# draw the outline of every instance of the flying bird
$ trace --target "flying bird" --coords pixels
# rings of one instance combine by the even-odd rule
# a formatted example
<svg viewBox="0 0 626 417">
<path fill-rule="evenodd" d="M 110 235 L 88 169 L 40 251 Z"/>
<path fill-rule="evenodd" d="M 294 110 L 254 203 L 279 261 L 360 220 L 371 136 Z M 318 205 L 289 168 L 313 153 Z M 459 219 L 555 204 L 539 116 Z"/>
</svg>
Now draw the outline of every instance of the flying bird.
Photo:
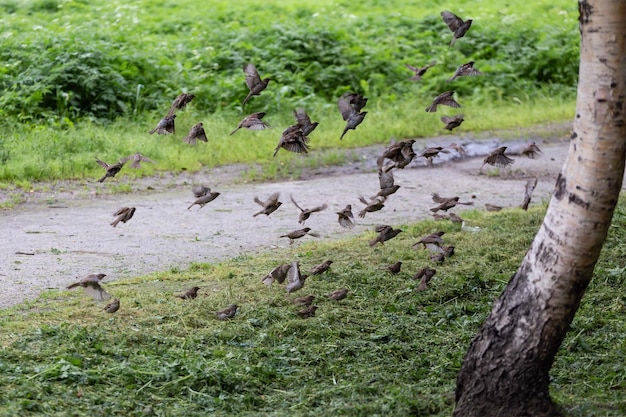
<svg viewBox="0 0 626 417">
<path fill-rule="evenodd" d="M 205 131 L 203 127 L 203 123 L 201 122 L 191 127 L 188 135 L 182 139 L 182 141 L 191 145 L 196 145 L 198 140 L 205 142 L 208 142 Z"/>
<path fill-rule="evenodd" d="M 141 162 L 153 163 L 154 161 L 150 159 L 138 152 L 136 153 L 131 155 L 126 158 L 123 158 L 127 161 L 132 161 L 131 165 L 130 163 L 131 168 L 132 168 L 136 169 L 141 168 Z"/>
<path fill-rule="evenodd" d="M 299 317 L 304 319 L 308 318 L 316 316 L 315 315 L 315 311 L 317 310 L 318 306 L 314 305 L 310 305 L 310 306 L 304 309 L 297 312 L 297 313 Z"/>
<path fill-rule="evenodd" d="M 234 304 L 230 304 L 230 305 L 223 309 L 216 311 L 216 315 L 219 320 L 227 320 L 233 318 L 237 312 L 238 306 L 239 305 Z"/>
<path fill-rule="evenodd" d="M 298 125 L 300 125 L 302 132 L 304 136 L 308 136 L 312 132 L 313 132 L 319 123 L 315 122 L 312 123 L 310 118 L 306 112 L 303 108 L 299 108 L 294 110 L 294 116 Z"/>
<path fill-rule="evenodd" d="M 132 218 L 135 212 L 136 208 L 134 207 L 122 207 L 113 214 L 113 216 L 117 216 L 115 220 L 111 223 L 110 224 L 111 226 L 116 227 L 120 222 L 125 223 Z"/>
<path fill-rule="evenodd" d="M 457 39 L 463 37 L 469 29 L 472 23 L 472 19 L 465 20 L 465 21 L 456 15 L 448 11 L 441 11 L 441 17 L 445 23 L 453 33 L 453 37 L 449 47 L 452 47 Z"/>
<path fill-rule="evenodd" d="M 259 73 L 256 68 L 254 64 L 248 63 L 243 65 L 243 70 L 245 74 L 246 83 L 249 90 L 249 92 L 243 102 L 244 106 L 252 96 L 256 96 L 260 94 L 263 90 L 265 90 L 272 78 L 267 78 L 261 79 Z"/>
<path fill-rule="evenodd" d="M 193 195 L 194 193 L 195 198 L 198 198 L 211 193 L 211 189 L 208 187 L 200 185 L 194 185 L 192 189 Z"/>
<path fill-rule="evenodd" d="M 426 158 L 428 167 L 429 166 L 433 166 L 433 158 L 439 156 L 439 153 L 444 153 L 446 154 L 450 152 L 446 149 L 442 147 L 429 147 L 425 149 L 420 153 L 420 156 Z"/>
<path fill-rule="evenodd" d="M 434 193 L 431 195 L 433 201 L 440 205 L 430 210 L 435 213 L 440 210 L 446 211 L 454 207 L 459 204 L 464 205 L 473 205 L 475 202 L 459 202 L 459 197 L 453 197 L 449 198 L 440 196 L 438 193 Z"/>
<path fill-rule="evenodd" d="M 346 228 L 350 229 L 354 228 L 354 223 L 353 221 L 354 217 L 352 212 L 352 208 L 350 204 L 349 204 L 341 211 L 336 213 L 338 216 L 338 222 L 340 226 Z"/>
<path fill-rule="evenodd" d="M 534 141 L 532 141 L 521 151 L 521 155 L 527 157 L 531 159 L 535 159 L 536 156 L 542 152 L 538 147 Z"/>
<path fill-rule="evenodd" d="M 500 168 L 504 168 L 514 163 L 514 159 L 508 158 L 504 153 L 508 147 L 504 146 L 500 147 L 493 151 L 484 158 L 483 163 L 478 171 L 482 170 L 483 166 L 487 164 Z"/>
<path fill-rule="evenodd" d="M 76 287 L 80 287 L 84 288 L 85 293 L 89 295 L 96 301 L 103 301 L 111 298 L 111 295 L 104 290 L 100 284 L 101 280 L 107 275 L 100 273 L 98 274 L 90 274 L 78 281 L 67 286 L 67 289 L 72 289 Z"/>
<path fill-rule="evenodd" d="M 449 106 L 455 108 L 459 108 L 462 106 L 452 98 L 455 91 L 451 90 L 440 94 L 433 100 L 431 105 L 426 108 L 426 112 L 437 112 L 437 105 L 444 105 Z"/>
<path fill-rule="evenodd" d="M 400 187 L 399 185 L 395 185 L 395 181 L 394 176 L 392 171 L 385 172 L 381 169 L 379 169 L 378 173 L 380 190 L 375 196 L 371 197 L 372 200 L 378 197 L 382 197 L 385 198 L 394 193 L 397 192 Z"/>
<path fill-rule="evenodd" d="M 103 309 L 105 312 L 113 314 L 114 313 L 118 311 L 120 307 L 120 303 L 119 299 L 114 299 L 114 300 L 107 304 Z"/>
<path fill-rule="evenodd" d="M 521 205 L 520 206 L 523 210 L 527 210 L 530 203 L 531 202 L 532 194 L 537 184 L 538 180 L 539 179 L 535 178 L 533 179 L 529 179 L 526 184 L 525 187 L 525 193 L 523 201 Z"/>
<path fill-rule="evenodd" d="M 349 290 L 346 288 L 342 288 L 334 291 L 328 294 L 327 297 L 332 300 L 339 301 L 344 299 L 347 297 Z"/>
<path fill-rule="evenodd" d="M 279 193 L 277 192 L 269 196 L 265 202 L 261 201 L 256 195 L 253 200 L 258 204 L 264 208 L 252 216 L 255 217 L 261 214 L 264 214 L 268 216 L 279 208 L 282 204 L 282 202 L 278 201 L 279 197 Z"/>
<path fill-rule="evenodd" d="M 204 207 L 205 205 L 214 200 L 222 193 L 218 192 L 212 192 L 211 193 L 210 188 L 207 193 L 197 198 L 188 208 L 188 210 L 192 208 L 195 205 L 199 205 L 200 209 Z"/>
<path fill-rule="evenodd" d="M 310 275 L 319 275 L 329 270 L 331 265 L 334 262 L 331 260 L 326 260 L 324 262 L 314 266 L 310 271 Z"/>
<path fill-rule="evenodd" d="M 200 288 L 201 287 L 194 286 L 188 290 L 183 293 L 176 295 L 177 298 L 180 298 L 186 300 L 193 299 L 197 298 L 197 293 Z"/>
<path fill-rule="evenodd" d="M 461 65 L 457 69 L 451 78 L 448 79 L 447 82 L 452 82 L 457 78 L 463 76 L 478 76 L 483 74 L 474 68 L 475 61 L 471 61 Z"/>
<path fill-rule="evenodd" d="M 96 162 L 106 170 L 104 176 L 99 179 L 98 182 L 103 182 L 107 178 L 111 178 L 116 176 L 120 171 L 129 158 L 128 157 L 120 159 L 116 164 L 109 164 L 96 158 Z"/>
<path fill-rule="evenodd" d="M 417 81 L 421 80 L 421 77 L 426 73 L 428 69 L 436 65 L 436 61 L 431 61 L 430 63 L 425 66 L 420 68 L 411 66 L 412 65 L 406 64 L 405 65 L 408 69 L 414 73 L 414 75 L 409 79 L 412 81 Z"/>
<path fill-rule="evenodd" d="M 238 131 L 239 129 L 244 128 L 251 130 L 263 130 L 272 126 L 266 123 L 261 120 L 267 114 L 264 112 L 256 112 L 250 114 L 243 119 L 239 124 L 236 129 L 235 129 L 229 134 L 232 135 Z"/>
<path fill-rule="evenodd" d="M 156 127 L 148 132 L 153 135 L 155 132 L 160 135 L 175 134 L 175 121 L 176 115 L 172 114 L 165 117 L 159 121 Z"/>
<path fill-rule="evenodd" d="M 266 286 L 271 287 L 274 281 L 276 281 L 281 284 L 285 281 L 288 273 L 292 266 L 292 264 L 282 264 L 276 267 L 261 280 Z"/>
<path fill-rule="evenodd" d="M 379 233 L 377 237 L 369 242 L 370 247 L 374 247 L 379 242 L 382 246 L 386 240 L 387 241 L 397 236 L 397 235 L 403 231 L 399 229 L 395 229 L 388 225 L 382 225 L 376 227 L 376 231 Z"/>
<path fill-rule="evenodd" d="M 464 115 L 462 114 L 457 114 L 459 115 L 451 116 L 443 116 L 441 117 L 441 121 L 445 124 L 444 129 L 451 131 L 457 127 L 459 127 L 464 121 Z M 459 145 L 454 144 L 457 146 Z"/>
<path fill-rule="evenodd" d="M 300 266 L 298 261 L 293 261 L 291 267 L 288 272 L 286 290 L 288 294 L 290 294 L 302 288 L 308 275 L 302 275 L 300 270 Z"/>
<path fill-rule="evenodd" d="M 313 213 L 325 210 L 328 207 L 327 204 L 323 204 L 319 206 L 309 209 L 302 209 L 294 199 L 292 195 L 290 195 L 290 198 L 292 202 L 300 211 L 298 222 L 303 225 L 305 222 L 310 216 Z"/>
<path fill-rule="evenodd" d="M 307 227 L 301 229 L 295 230 L 289 233 L 284 235 L 280 235 L 279 237 L 287 237 L 289 240 L 290 244 L 293 244 L 294 240 L 301 238 L 307 235 L 309 235 L 315 237 L 319 237 L 319 234 L 312 232 L 310 232 L 311 229 Z"/>
<path fill-rule="evenodd" d="M 185 108 L 188 103 L 192 101 L 195 97 L 195 95 L 193 94 L 181 93 L 180 95 L 176 97 L 173 102 L 168 113 L 168 116 L 174 114 L 175 110 Z"/>
<path fill-rule="evenodd" d="M 284 130 L 272 156 L 275 156 L 281 148 L 294 153 L 308 153 L 309 147 L 308 143 L 309 139 L 303 133 L 301 125 L 295 124 Z"/>
<path fill-rule="evenodd" d="M 429 249 L 430 251 L 442 253 L 443 249 L 440 247 L 444 242 L 442 236 L 446 233 L 443 231 L 438 231 L 423 237 L 419 241 L 412 245 L 412 247 L 415 247 L 422 243 L 424 249 Z"/>
<path fill-rule="evenodd" d="M 364 197 L 360 196 L 359 199 L 362 203 L 366 205 L 366 207 L 358 213 L 359 217 L 364 218 L 367 212 L 371 212 L 380 211 L 384 206 L 385 197 L 378 197 L 368 202 Z"/>
<path fill-rule="evenodd" d="M 459 155 L 461 157 L 466 157 L 468 156 L 466 151 L 463 145 L 459 145 L 455 143 L 451 143 L 453 144 L 448 145 L 448 148 L 455 150 Z M 463 115 L 458 115 L 461 116 Z"/>
<path fill-rule="evenodd" d="M 381 156 L 377 160 L 378 167 L 384 172 L 388 172 L 394 168 L 402 169 L 412 161 L 416 155 L 413 149 L 414 139 L 391 143 L 389 147 L 387 147 Z M 385 159 L 393 160 L 393 164 L 383 167 Z"/>
<path fill-rule="evenodd" d="M 367 113 L 360 110 L 366 105 L 368 99 L 357 93 L 348 93 L 343 94 L 338 100 L 338 109 L 342 116 L 343 120 L 347 122 L 340 138 L 341 140 L 349 129 L 355 130 L 358 125 L 362 123 Z"/>
</svg>

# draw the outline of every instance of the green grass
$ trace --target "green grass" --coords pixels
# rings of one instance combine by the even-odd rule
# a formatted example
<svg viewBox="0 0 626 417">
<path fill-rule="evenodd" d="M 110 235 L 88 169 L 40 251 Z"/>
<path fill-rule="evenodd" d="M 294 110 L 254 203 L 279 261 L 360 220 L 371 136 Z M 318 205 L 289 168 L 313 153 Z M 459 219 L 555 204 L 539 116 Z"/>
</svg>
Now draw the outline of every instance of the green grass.
<svg viewBox="0 0 626 417">
<path fill-rule="evenodd" d="M 254 256 L 243 254 L 223 263 L 194 265 L 187 270 L 173 270 L 106 285 L 107 290 L 121 299 L 122 309 L 112 316 L 102 312 L 101 307 L 78 292 L 49 291 L 40 299 L 0 312 L 0 415 L 113 415 L 140 416 L 148 406 L 158 415 L 389 415 L 451 415 L 456 374 L 470 342 L 511 275 L 515 272 L 542 220 L 545 206 L 525 212 L 515 208 L 497 213 L 471 212 L 464 216 L 483 229 L 477 233 L 462 232 L 451 223 L 429 221 L 399 226 L 404 232 L 386 244 L 372 249 L 367 244 L 373 233 L 338 241 L 302 243 L 290 249 Z M 626 281 L 626 252 L 623 245 L 626 222 L 626 203 L 621 200 L 595 275 L 552 370 L 552 395 L 570 416 L 617 416 L 626 414 L 626 372 L 622 364 L 626 346 L 624 317 L 626 299 L 622 290 Z M 310 278 L 297 295 L 315 294 L 318 307 L 316 318 L 300 320 L 281 285 L 265 288 L 259 281 L 274 265 L 298 259 L 305 273 L 311 266 L 330 258 L 336 261 L 328 274 Z M 410 279 L 417 270 L 431 263 L 426 252 L 410 248 L 423 235 L 440 229 L 446 231 L 446 241 L 455 245 L 458 252 L 441 266 L 425 292 L 416 292 L 417 282 Z M 233 321 L 219 322 L 213 312 L 231 303 L 241 305 Z M 172 296 L 194 285 L 203 287 L 197 300 L 186 302 Z M 336 304 L 323 295 L 341 287 L 350 288 L 349 298 Z M 403 259 L 403 273 L 392 277 L 379 267 Z"/>
</svg>

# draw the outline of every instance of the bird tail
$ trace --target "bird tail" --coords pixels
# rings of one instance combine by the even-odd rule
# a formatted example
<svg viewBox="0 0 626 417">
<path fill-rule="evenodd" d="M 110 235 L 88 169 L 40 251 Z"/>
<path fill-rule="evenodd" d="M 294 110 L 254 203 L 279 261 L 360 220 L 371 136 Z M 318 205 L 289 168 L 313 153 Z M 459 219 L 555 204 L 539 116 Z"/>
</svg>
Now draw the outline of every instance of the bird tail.
<svg viewBox="0 0 626 417">
<path fill-rule="evenodd" d="M 105 175 L 98 180 L 98 182 L 102 183 L 107 177 L 106 173 Z"/>
<path fill-rule="evenodd" d="M 232 135 L 237 132 L 240 128 L 241 127 L 238 127 L 229 134 Z"/>
<path fill-rule="evenodd" d="M 121 220 L 121 218 L 119 218 L 115 219 L 112 223 L 110 223 L 111 226 L 116 227 L 119 223 Z"/>
<path fill-rule="evenodd" d="M 189 211 L 196 203 L 195 202 L 189 206 L 188 209 Z"/>
<path fill-rule="evenodd" d="M 273 156 L 274 157 L 275 157 L 280 149 L 280 146 L 276 148 L 274 153 Z"/>
<path fill-rule="evenodd" d="M 66 289 L 72 289 L 76 287 L 80 286 L 80 283 L 76 282 L 76 283 L 71 284 L 66 287 Z"/>
<path fill-rule="evenodd" d="M 151 134 L 154 134 L 157 130 L 157 128 L 155 128 L 151 130 L 147 133 Z"/>
<path fill-rule="evenodd" d="M 249 100 L 252 96 L 252 92 L 250 92 L 244 100 L 242 105 L 245 105 Z"/>
<path fill-rule="evenodd" d="M 427 108 L 426 111 L 427 112 L 436 112 L 437 110 L 437 104 L 433 104 Z"/>
<path fill-rule="evenodd" d="M 379 241 L 377 238 L 369 241 L 369 245 L 370 247 L 374 247 L 378 242 Z M 382 245 L 382 242 L 381 243 Z"/>
<path fill-rule="evenodd" d="M 456 75 L 454 75 L 454 76 L 448 79 L 447 82 L 451 82 L 455 80 L 456 79 Z"/>
<path fill-rule="evenodd" d="M 350 129 L 348 128 L 350 127 L 346 126 L 342 133 L 341 137 L 340 135 L 340 140 L 342 140 L 344 136 L 347 132 Z"/>
</svg>

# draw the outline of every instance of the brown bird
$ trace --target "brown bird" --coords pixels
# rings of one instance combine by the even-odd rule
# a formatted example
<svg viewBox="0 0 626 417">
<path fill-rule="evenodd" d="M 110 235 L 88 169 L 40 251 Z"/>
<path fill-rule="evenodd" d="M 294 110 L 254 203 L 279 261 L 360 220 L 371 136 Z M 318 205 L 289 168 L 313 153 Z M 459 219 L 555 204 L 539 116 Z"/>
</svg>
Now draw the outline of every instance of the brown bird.
<svg viewBox="0 0 626 417">
<path fill-rule="evenodd" d="M 384 206 L 385 197 L 378 197 L 368 202 L 364 197 L 360 196 L 359 199 L 362 203 L 366 205 L 366 207 L 358 213 L 359 217 L 364 218 L 367 212 L 373 212 L 381 210 Z"/>
<path fill-rule="evenodd" d="M 262 283 L 269 287 L 276 281 L 281 284 L 285 281 L 288 273 L 292 266 L 292 264 L 281 264 L 275 268 L 262 279 Z"/>
<path fill-rule="evenodd" d="M 128 157 L 120 159 L 116 164 L 109 164 L 100 160 L 100 159 L 96 158 L 96 162 L 106 170 L 104 176 L 99 179 L 98 182 L 103 182 L 107 178 L 111 177 L 115 177 L 120 171 L 129 158 Z"/>
<path fill-rule="evenodd" d="M 439 153 L 444 153 L 446 154 L 450 152 L 446 149 L 442 147 L 428 147 L 421 152 L 420 156 L 426 158 L 427 162 L 427 165 L 432 166 L 433 164 L 433 158 L 439 156 Z"/>
<path fill-rule="evenodd" d="M 416 155 L 412 147 L 415 141 L 414 139 L 391 143 L 377 160 L 378 167 L 384 171 L 382 172 L 387 172 L 394 168 L 402 169 L 412 161 Z M 392 164 L 383 168 L 384 162 L 385 159 L 389 159 L 395 163 Z"/>
<path fill-rule="evenodd" d="M 175 121 L 176 115 L 172 114 L 167 116 L 159 121 L 156 127 L 148 132 L 153 135 L 155 132 L 160 135 L 175 134 Z"/>
<path fill-rule="evenodd" d="M 122 207 L 113 214 L 113 216 L 117 216 L 115 220 L 111 223 L 110 224 L 111 226 L 116 227 L 119 223 L 120 222 L 125 223 L 132 218 L 135 212 L 136 208 L 134 207 Z"/>
<path fill-rule="evenodd" d="M 289 240 L 290 244 L 293 244 L 294 240 L 304 237 L 305 235 L 309 235 L 315 237 L 319 237 L 319 234 L 312 232 L 310 232 L 311 229 L 307 227 L 304 228 L 296 230 L 284 235 L 280 235 L 279 237 L 287 237 Z"/>
<path fill-rule="evenodd" d="M 211 192 L 210 188 L 205 186 L 199 185 L 195 185 L 192 189 L 193 195 L 194 193 L 195 198 L 198 198 L 211 193 Z"/>
<path fill-rule="evenodd" d="M 309 295 L 305 297 L 299 297 L 292 300 L 293 303 L 297 305 L 305 306 L 309 306 L 312 304 L 313 300 L 315 297 L 313 295 Z"/>
<path fill-rule="evenodd" d="M 478 76 L 483 74 L 472 66 L 476 63 L 473 61 L 469 62 L 461 65 L 455 72 L 452 77 L 447 80 L 447 82 L 452 82 L 457 78 L 461 76 Z"/>
<path fill-rule="evenodd" d="M 257 197 L 255 195 L 254 200 L 255 202 L 264 208 L 252 216 L 255 217 L 261 214 L 264 214 L 268 216 L 279 208 L 282 204 L 282 202 L 278 201 L 279 197 L 279 193 L 277 192 L 269 196 L 265 202 L 262 201 Z"/>
<path fill-rule="evenodd" d="M 288 151 L 296 153 L 308 153 L 309 147 L 308 143 L 309 139 L 304 134 L 300 124 L 290 126 L 284 130 L 274 152 L 273 156 L 275 157 L 279 150 L 282 148 Z"/>
<path fill-rule="evenodd" d="M 462 106 L 452 98 L 455 91 L 451 90 L 446 92 L 442 93 L 435 98 L 430 106 L 426 108 L 426 112 L 437 112 L 437 105 L 444 105 L 449 106 L 455 108 L 459 108 Z"/>
<path fill-rule="evenodd" d="M 107 304 L 103 309 L 105 312 L 110 313 L 114 313 L 118 311 L 120 307 L 120 302 L 118 299 L 114 299 L 114 300 Z"/>
<path fill-rule="evenodd" d="M 508 147 L 504 146 L 500 147 L 493 151 L 485 157 L 481 166 L 480 171 L 485 164 L 488 164 L 500 168 L 504 168 L 514 163 L 514 159 L 508 158 L 504 153 Z"/>
<path fill-rule="evenodd" d="M 304 209 L 299 206 L 295 200 L 294 200 L 292 195 L 290 195 L 290 198 L 292 202 L 300 211 L 299 218 L 298 220 L 300 224 L 304 224 L 305 222 L 310 216 L 313 213 L 325 210 L 328 207 L 327 204 L 323 204 L 320 206 L 315 207 L 310 209 Z"/>
<path fill-rule="evenodd" d="M 272 126 L 266 123 L 261 120 L 266 114 L 265 112 L 255 112 L 245 117 L 239 124 L 236 129 L 229 134 L 232 135 L 240 129 L 243 128 L 256 131 L 257 130 L 263 130 Z"/>
<path fill-rule="evenodd" d="M 427 65 L 425 66 L 420 68 L 411 66 L 411 65 L 405 63 L 405 65 L 408 69 L 414 73 L 414 75 L 409 79 L 412 81 L 417 81 L 421 80 L 421 77 L 425 74 L 427 70 L 435 65 L 436 65 L 436 61 L 432 61 Z"/>
<path fill-rule="evenodd" d="M 245 76 L 247 87 L 249 88 L 249 92 L 243 102 L 244 106 L 252 96 L 256 96 L 260 94 L 268 85 L 272 78 L 267 78 L 261 79 L 259 73 L 256 68 L 254 64 L 248 63 L 243 65 L 243 69 Z"/>
<path fill-rule="evenodd" d="M 152 162 L 155 162 L 138 152 L 132 155 L 131 155 L 126 158 L 123 158 L 127 161 L 133 161 L 130 165 L 131 168 L 135 168 L 136 169 L 141 168 L 141 162 L 154 163 Z"/>
<path fill-rule="evenodd" d="M 376 231 L 379 233 L 377 237 L 369 242 L 370 247 L 374 247 L 379 242 L 382 246 L 386 240 L 387 241 L 397 236 L 397 235 L 403 231 L 399 229 L 395 229 L 388 225 L 382 225 L 376 227 Z"/>
<path fill-rule="evenodd" d="M 193 206 L 197 204 L 201 210 L 204 206 L 218 197 L 222 193 L 218 192 L 211 192 L 209 189 L 208 193 L 197 198 L 188 208 L 188 210 L 192 208 Z"/>
<path fill-rule="evenodd" d="M 437 193 L 432 193 L 432 200 L 440 205 L 430 210 L 433 212 L 438 212 L 439 210 L 446 211 L 454 207 L 459 204 L 464 205 L 473 205 L 475 202 L 459 202 L 459 197 L 454 197 L 450 198 L 442 197 Z"/>
<path fill-rule="evenodd" d="M 463 37 L 469 29 L 472 23 L 472 19 L 465 20 L 465 21 L 456 15 L 448 11 L 442 11 L 441 14 L 442 19 L 453 33 L 453 37 L 449 47 L 452 47 L 457 39 Z"/>
<path fill-rule="evenodd" d="M 496 212 L 502 210 L 504 207 L 488 203 L 485 203 L 485 208 L 487 211 Z"/>
<path fill-rule="evenodd" d="M 444 251 L 440 246 L 444 243 L 442 237 L 446 233 L 443 231 L 439 231 L 428 235 L 420 239 L 419 241 L 412 245 L 413 248 L 421 244 L 423 245 L 423 249 L 429 249 L 430 251 L 442 253 Z"/>
<path fill-rule="evenodd" d="M 218 319 L 221 320 L 227 320 L 233 318 L 237 312 L 238 307 L 239 306 L 235 304 L 231 304 L 225 308 L 220 310 L 215 313 Z"/>
<path fill-rule="evenodd" d="M 354 228 L 354 224 L 353 221 L 354 217 L 352 212 L 352 208 L 350 204 L 349 204 L 341 211 L 336 213 L 338 216 L 338 222 L 340 226 L 346 228 L 350 229 Z"/>
<path fill-rule="evenodd" d="M 300 289 L 304 286 L 305 281 L 308 276 L 306 275 L 302 275 L 300 270 L 300 266 L 298 261 L 294 261 L 291 267 L 288 272 L 286 290 L 288 294 L 290 294 Z"/>
<path fill-rule="evenodd" d="M 346 126 L 343 131 L 339 139 L 342 139 L 349 129 L 355 130 L 358 125 L 362 123 L 367 113 L 360 110 L 366 105 L 368 99 L 357 93 L 348 93 L 343 94 L 338 100 L 338 109 L 342 116 L 343 120 L 347 122 Z"/>
<path fill-rule="evenodd" d="M 455 253 L 455 246 L 451 245 L 447 246 L 444 246 L 442 247 L 444 256 L 449 257 L 453 256 Z"/>
<path fill-rule="evenodd" d="M 111 298 L 111 295 L 104 290 L 100 284 L 100 282 L 107 274 L 90 274 L 83 278 L 79 281 L 71 284 L 67 286 L 67 289 L 72 289 L 79 286 L 84 288 L 85 292 L 89 295 L 96 301 L 103 301 Z"/>
<path fill-rule="evenodd" d="M 436 269 L 433 269 L 426 267 L 420 270 L 414 277 L 415 280 L 421 280 L 417 288 L 417 291 L 423 291 L 427 289 L 427 284 L 437 272 Z"/>
<path fill-rule="evenodd" d="M 397 192 L 400 187 L 399 185 L 394 185 L 395 181 L 394 176 L 392 171 L 386 172 L 379 168 L 378 175 L 379 179 L 380 191 L 376 195 L 371 197 L 371 201 L 372 200 L 378 197 L 382 197 L 385 198 L 394 193 Z"/>
<path fill-rule="evenodd" d="M 195 95 L 193 94 L 181 93 L 180 95 L 175 98 L 168 112 L 168 116 L 170 116 L 174 114 L 175 110 L 185 108 L 188 103 L 192 101 L 195 97 Z"/>
<path fill-rule="evenodd" d="M 311 269 L 310 273 L 311 277 L 313 275 L 319 275 L 329 270 L 331 265 L 334 262 L 331 260 L 327 260 L 315 266 Z"/>
<path fill-rule="evenodd" d="M 449 213 L 449 219 L 452 223 L 461 224 L 465 221 L 459 216 L 454 213 Z"/>
<path fill-rule="evenodd" d="M 334 291 L 328 294 L 327 297 L 332 300 L 339 301 L 346 298 L 349 291 L 347 288 L 342 288 Z"/>
<path fill-rule="evenodd" d="M 430 256 L 430 258 L 431 260 L 439 264 L 443 264 L 443 263 L 445 260 L 445 254 L 443 253 L 435 253 Z"/>
<path fill-rule="evenodd" d="M 318 307 L 319 306 L 314 305 L 310 305 L 310 306 L 304 309 L 297 312 L 298 316 L 304 319 L 308 318 L 313 317 L 315 316 L 315 312 Z"/>
<path fill-rule="evenodd" d="M 398 261 L 394 263 L 386 266 L 384 269 L 388 271 L 393 274 L 398 274 L 401 270 L 402 265 L 402 261 Z"/>
<path fill-rule="evenodd" d="M 451 131 L 462 124 L 464 120 L 464 115 L 462 114 L 457 114 L 459 115 L 451 116 L 443 116 L 441 117 L 441 121 L 445 124 L 444 129 Z"/>
<path fill-rule="evenodd" d="M 301 129 L 304 136 L 308 136 L 311 132 L 315 130 L 319 123 L 315 122 L 312 123 L 310 118 L 306 112 L 303 108 L 299 108 L 294 110 L 294 114 L 297 124 L 301 126 Z"/>
<path fill-rule="evenodd" d="M 182 139 L 182 141 L 191 145 L 196 145 L 198 140 L 205 142 L 208 142 L 205 131 L 201 122 L 191 127 L 188 135 Z"/>
<path fill-rule="evenodd" d="M 534 141 L 532 141 L 521 151 L 521 155 L 527 157 L 531 159 L 535 159 L 536 155 L 537 155 L 543 152 L 538 148 L 538 147 Z"/>
<path fill-rule="evenodd" d="M 539 179 L 535 178 L 533 179 L 529 179 L 526 184 L 525 187 L 525 195 L 522 203 L 520 206 L 523 210 L 527 210 L 530 203 L 531 202 L 532 194 L 537 184 L 538 180 Z"/>
<path fill-rule="evenodd" d="M 453 143 L 449 145 L 448 144 L 448 148 L 455 150 L 461 157 L 466 157 L 468 156 L 466 151 L 464 147 L 455 143 Z"/>
<path fill-rule="evenodd" d="M 183 293 L 176 295 L 176 297 L 187 300 L 190 299 L 194 299 L 197 297 L 197 293 L 200 288 L 200 287 L 195 286 L 190 289 L 186 291 Z"/>
</svg>

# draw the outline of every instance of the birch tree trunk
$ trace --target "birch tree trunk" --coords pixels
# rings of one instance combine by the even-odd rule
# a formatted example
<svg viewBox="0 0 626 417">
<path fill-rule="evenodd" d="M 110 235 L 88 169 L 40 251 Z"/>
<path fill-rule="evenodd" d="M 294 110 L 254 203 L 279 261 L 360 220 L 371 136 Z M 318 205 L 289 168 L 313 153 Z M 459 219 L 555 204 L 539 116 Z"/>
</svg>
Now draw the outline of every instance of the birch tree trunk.
<svg viewBox="0 0 626 417">
<path fill-rule="evenodd" d="M 626 151 L 625 95 L 626 89 L 626 0 L 579 0 L 581 41 L 578 92 L 574 128 L 566 162 L 559 176 L 544 221 L 522 263 L 495 304 L 491 313 L 484 323 L 465 357 L 457 380 L 455 416 L 471 417 L 506 416 L 560 416 L 549 395 L 549 371 L 590 280 L 601 249 L 606 237 L 622 184 Z"/>
</svg>

